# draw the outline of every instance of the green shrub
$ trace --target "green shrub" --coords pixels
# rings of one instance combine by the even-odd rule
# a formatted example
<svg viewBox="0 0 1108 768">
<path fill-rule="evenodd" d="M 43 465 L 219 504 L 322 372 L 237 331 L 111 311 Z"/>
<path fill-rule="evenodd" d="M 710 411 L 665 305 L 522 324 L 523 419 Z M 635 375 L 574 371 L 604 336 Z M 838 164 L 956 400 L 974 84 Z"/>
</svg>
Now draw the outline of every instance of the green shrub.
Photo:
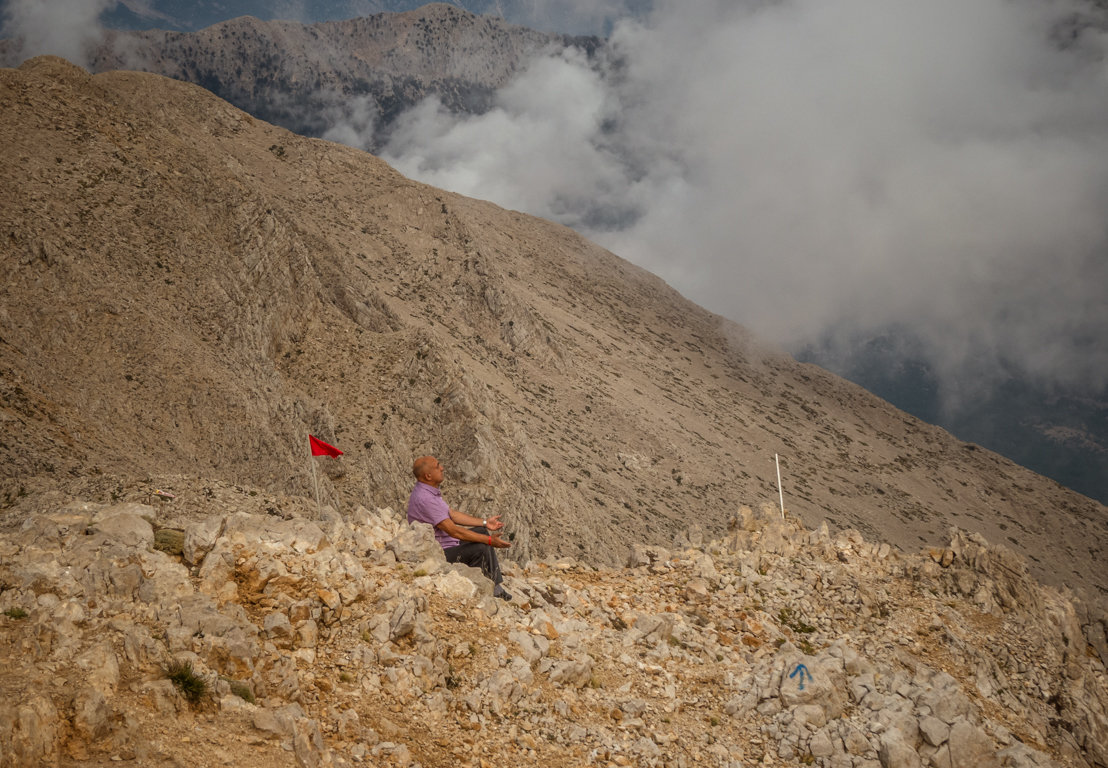
<svg viewBox="0 0 1108 768">
<path fill-rule="evenodd" d="M 155 531 L 154 542 L 154 549 L 165 552 L 172 555 L 182 555 L 185 535 L 185 531 L 178 529 L 164 528 L 160 528 Z"/>
<path fill-rule="evenodd" d="M 187 661 L 183 662 L 174 661 L 165 670 L 166 676 L 175 686 L 191 705 L 197 705 L 206 694 L 208 689 L 207 682 L 192 670 L 191 663 Z"/>
<path fill-rule="evenodd" d="M 5 611 L 4 615 L 13 619 L 24 619 L 29 615 L 23 608 L 16 606 Z"/>
</svg>

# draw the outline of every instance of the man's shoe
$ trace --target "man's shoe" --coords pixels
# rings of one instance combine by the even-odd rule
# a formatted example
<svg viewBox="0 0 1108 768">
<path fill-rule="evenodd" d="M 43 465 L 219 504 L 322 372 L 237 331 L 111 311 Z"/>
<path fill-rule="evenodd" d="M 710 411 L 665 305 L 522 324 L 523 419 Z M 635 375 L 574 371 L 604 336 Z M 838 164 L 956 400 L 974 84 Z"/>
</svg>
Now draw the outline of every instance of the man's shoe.
<svg viewBox="0 0 1108 768">
<path fill-rule="evenodd" d="M 493 596 L 506 601 L 510 601 L 513 599 L 511 594 L 507 592 L 504 588 L 499 585 L 494 588 Z"/>
</svg>

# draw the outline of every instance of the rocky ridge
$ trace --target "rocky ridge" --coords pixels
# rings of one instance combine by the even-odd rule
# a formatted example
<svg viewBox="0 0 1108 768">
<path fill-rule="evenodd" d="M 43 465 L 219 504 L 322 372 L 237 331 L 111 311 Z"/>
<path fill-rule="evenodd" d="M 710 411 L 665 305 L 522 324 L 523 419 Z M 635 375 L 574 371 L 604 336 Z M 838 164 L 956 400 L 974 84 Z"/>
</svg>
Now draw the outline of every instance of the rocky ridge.
<svg viewBox="0 0 1108 768">
<path fill-rule="evenodd" d="M 708 541 L 697 528 L 683 533 L 668 548 L 635 546 L 625 567 L 596 567 L 570 559 L 508 564 L 506 584 L 516 596 L 510 603 L 491 598 L 491 583 L 472 569 L 446 564 L 426 525 L 410 527 L 389 508 L 305 518 L 295 506 L 270 510 L 258 490 L 209 483 L 214 513 L 197 514 L 163 496 L 156 507 L 131 502 L 48 504 L 0 534 L 0 656 L 20 662 L 0 668 L 0 765 L 379 766 L 599 765 L 604 766 L 818 766 L 844 768 L 1108 766 L 1108 692 L 1105 606 L 1080 603 L 1033 580 L 1020 557 L 975 535 L 954 529 L 948 547 L 912 555 L 848 529 L 833 536 L 825 524 L 811 530 L 772 508 L 738 510 L 724 538 Z M 166 678 L 175 665 L 191 670 L 193 691 Z"/>
</svg>

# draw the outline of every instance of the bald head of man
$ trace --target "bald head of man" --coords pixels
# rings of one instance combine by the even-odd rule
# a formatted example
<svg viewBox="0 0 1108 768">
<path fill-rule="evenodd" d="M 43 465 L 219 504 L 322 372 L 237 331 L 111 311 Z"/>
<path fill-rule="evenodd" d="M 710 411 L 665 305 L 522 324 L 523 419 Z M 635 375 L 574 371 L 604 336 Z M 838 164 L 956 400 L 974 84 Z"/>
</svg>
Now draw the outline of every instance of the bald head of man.
<svg viewBox="0 0 1108 768">
<path fill-rule="evenodd" d="M 413 474 L 417 481 L 437 487 L 443 482 L 443 465 L 433 456 L 427 455 L 415 459 L 413 466 Z"/>
</svg>

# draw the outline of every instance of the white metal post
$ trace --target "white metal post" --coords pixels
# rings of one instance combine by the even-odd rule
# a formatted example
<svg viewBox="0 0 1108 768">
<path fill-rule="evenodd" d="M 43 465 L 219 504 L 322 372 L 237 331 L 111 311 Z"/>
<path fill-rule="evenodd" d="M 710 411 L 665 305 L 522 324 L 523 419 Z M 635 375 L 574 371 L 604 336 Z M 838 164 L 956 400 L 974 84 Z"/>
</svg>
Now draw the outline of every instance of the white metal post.
<svg viewBox="0 0 1108 768">
<path fill-rule="evenodd" d="M 775 461 L 777 473 L 777 481 L 779 493 L 780 507 L 783 520 L 785 516 L 785 510 L 783 500 L 783 493 L 781 479 L 779 455 L 775 453 Z"/>
</svg>

